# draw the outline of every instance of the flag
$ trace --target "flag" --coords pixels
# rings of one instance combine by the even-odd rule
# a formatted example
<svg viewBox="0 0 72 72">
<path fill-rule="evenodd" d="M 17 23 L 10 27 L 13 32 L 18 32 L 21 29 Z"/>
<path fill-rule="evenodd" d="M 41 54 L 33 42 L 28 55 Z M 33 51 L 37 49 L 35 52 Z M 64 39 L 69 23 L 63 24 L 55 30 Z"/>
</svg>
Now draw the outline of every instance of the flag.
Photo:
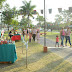
<svg viewBox="0 0 72 72">
<path fill-rule="evenodd" d="M 36 10 L 34 10 L 34 14 L 36 14 Z"/>
<path fill-rule="evenodd" d="M 69 12 L 72 12 L 72 7 L 69 7 Z"/>
<path fill-rule="evenodd" d="M 43 10 L 41 10 L 41 14 L 43 14 Z"/>
<path fill-rule="evenodd" d="M 53 13 L 52 12 L 52 9 L 49 9 L 49 14 Z"/>
<path fill-rule="evenodd" d="M 62 8 L 58 8 L 59 13 L 62 12 Z"/>
</svg>

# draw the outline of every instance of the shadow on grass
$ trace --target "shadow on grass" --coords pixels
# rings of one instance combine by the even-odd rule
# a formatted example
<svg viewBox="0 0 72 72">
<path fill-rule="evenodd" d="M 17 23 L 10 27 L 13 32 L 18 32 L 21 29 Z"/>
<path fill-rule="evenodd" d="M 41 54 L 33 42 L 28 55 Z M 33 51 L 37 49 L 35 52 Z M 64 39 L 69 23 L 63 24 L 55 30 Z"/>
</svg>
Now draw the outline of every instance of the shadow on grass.
<svg viewBox="0 0 72 72">
<path fill-rule="evenodd" d="M 48 64 L 46 66 L 38 70 L 35 71 L 35 72 L 70 72 L 72 70 L 72 67 L 71 66 L 67 66 L 66 69 L 64 68 L 65 65 L 68 65 L 68 63 L 67 62 L 63 63 L 64 60 L 63 59 L 60 59 L 56 61 L 53 61 L 51 63 Z M 63 67 L 64 69 L 62 69 Z M 63 64 L 62 63 L 63 63 Z M 62 64 L 62 65 L 61 65 Z M 61 70 L 61 71 L 60 70 Z"/>
<path fill-rule="evenodd" d="M 46 66 L 38 70 L 37 70 L 33 72 L 62 72 L 63 69 L 63 72 L 71 72 L 72 68 L 72 65 L 68 65 L 69 63 L 68 62 L 64 62 L 64 59 L 61 58 L 61 59 L 54 61 L 51 62 L 45 65 Z M 23 68 L 26 64 L 26 57 L 25 57 L 23 58 L 22 58 L 18 61 L 14 62 L 16 63 L 10 64 L 0 64 L 0 69 L 3 68 L 4 68 L 6 72 L 7 71 L 8 71 L 12 69 L 18 68 L 23 66 Z M 35 53 L 29 56 L 28 59 L 28 65 L 32 63 L 36 62 L 43 58 L 45 56 L 51 53 L 51 52 L 46 53 L 40 52 L 36 53 Z M 6 66 L 11 66 L 7 69 L 8 68 L 5 69 L 5 67 L 8 67 Z M 18 71 L 22 70 L 23 69 L 19 69 Z M 38 64 L 38 66 L 39 66 L 39 65 Z M 66 66 L 68 67 L 65 67 Z M 65 68 L 66 68 L 66 69 L 65 70 Z M 60 71 L 60 70 L 61 70 L 62 71 Z M 17 71 L 16 70 L 16 72 L 17 72 Z"/>
<path fill-rule="evenodd" d="M 64 59 L 68 59 L 70 56 L 72 59 L 72 53 L 70 53 L 65 57 L 64 58 Z M 71 50 L 71 52 L 72 52 L 72 51 Z M 72 60 L 71 61 L 72 63 Z"/>
<path fill-rule="evenodd" d="M 69 61 L 72 62 L 72 50 L 68 50 L 65 48 L 52 48 L 48 49 L 55 53 L 59 53 L 61 56 L 63 52 L 65 54 L 63 58 L 66 60 L 69 58 L 70 58 Z"/>
<path fill-rule="evenodd" d="M 19 67 L 27 65 L 26 64 L 26 57 L 25 57 L 23 58 L 22 58 L 18 61 L 14 62 L 16 63 L 10 64 L 0 64 L 0 69 L 4 68 L 8 66 L 11 66 L 7 69 L 5 70 L 8 71 L 14 68 L 18 68 Z M 29 56 L 28 59 L 28 64 L 30 64 L 36 62 L 48 54 L 52 53 L 50 52 L 46 53 L 40 52 L 39 53 L 35 53 Z"/>
<path fill-rule="evenodd" d="M 13 65 L 9 63 L 5 63 L 7 64 L 0 64 L 0 69 L 4 68 L 5 67 Z"/>
</svg>

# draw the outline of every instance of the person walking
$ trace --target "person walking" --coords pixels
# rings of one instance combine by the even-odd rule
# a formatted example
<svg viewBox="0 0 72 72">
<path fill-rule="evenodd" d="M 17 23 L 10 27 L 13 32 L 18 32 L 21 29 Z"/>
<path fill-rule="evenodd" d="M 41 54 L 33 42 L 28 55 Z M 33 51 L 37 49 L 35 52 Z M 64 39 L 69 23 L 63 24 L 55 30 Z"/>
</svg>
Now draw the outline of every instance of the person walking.
<svg viewBox="0 0 72 72">
<path fill-rule="evenodd" d="M 70 47 L 71 47 L 71 43 L 70 38 L 71 31 L 69 27 L 68 26 L 66 33 L 66 42 L 65 43 L 67 47 L 67 40 L 69 40 Z"/>
<path fill-rule="evenodd" d="M 40 32 L 38 30 L 36 35 L 37 39 L 38 44 L 39 42 L 40 36 Z"/>
<path fill-rule="evenodd" d="M 25 32 L 24 28 L 22 32 L 23 38 L 25 41 Z"/>
<path fill-rule="evenodd" d="M 32 33 L 33 40 L 35 41 L 35 39 L 37 31 L 35 28 L 33 28 Z"/>
<path fill-rule="evenodd" d="M 12 31 L 10 31 L 9 34 L 10 40 L 11 38 L 13 35 L 12 36 Z"/>
<path fill-rule="evenodd" d="M 57 34 L 56 39 L 56 41 L 55 46 L 56 47 L 57 43 L 59 48 L 59 38 Z"/>
<path fill-rule="evenodd" d="M 64 44 L 63 44 L 65 33 L 64 28 L 62 28 L 60 32 L 61 43 L 61 47 L 62 45 L 64 48 Z"/>
<path fill-rule="evenodd" d="M 30 27 L 29 29 L 29 43 L 31 43 L 32 33 L 32 31 Z"/>
<path fill-rule="evenodd" d="M 29 32 L 29 43 L 31 43 L 32 34 L 33 33 Z"/>
<path fill-rule="evenodd" d="M 29 30 L 27 28 L 26 33 L 26 38 L 28 38 Z"/>
</svg>

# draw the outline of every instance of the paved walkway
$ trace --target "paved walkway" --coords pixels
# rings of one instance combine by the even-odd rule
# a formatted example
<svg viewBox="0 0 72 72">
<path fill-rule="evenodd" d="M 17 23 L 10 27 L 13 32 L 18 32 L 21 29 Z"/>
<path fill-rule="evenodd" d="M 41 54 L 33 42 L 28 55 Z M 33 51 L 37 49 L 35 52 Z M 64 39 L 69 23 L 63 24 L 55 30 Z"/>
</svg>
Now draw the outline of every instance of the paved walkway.
<svg viewBox="0 0 72 72">
<path fill-rule="evenodd" d="M 68 47 L 62 47 L 64 48 L 61 47 L 57 48 L 59 47 L 55 47 L 55 42 L 49 39 L 46 39 L 46 46 L 48 47 L 48 51 L 49 49 L 50 51 L 55 53 L 59 56 L 63 58 L 69 62 L 72 63 L 72 48 Z M 44 38 L 41 37 L 40 40 L 40 44 L 44 45 Z"/>
</svg>

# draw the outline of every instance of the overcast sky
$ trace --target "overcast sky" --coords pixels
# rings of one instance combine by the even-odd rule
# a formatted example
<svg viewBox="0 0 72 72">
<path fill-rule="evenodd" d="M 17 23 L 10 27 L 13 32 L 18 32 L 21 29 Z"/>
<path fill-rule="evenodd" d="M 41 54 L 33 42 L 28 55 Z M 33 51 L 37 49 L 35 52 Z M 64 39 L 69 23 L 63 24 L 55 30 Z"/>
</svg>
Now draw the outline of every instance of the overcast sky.
<svg viewBox="0 0 72 72">
<path fill-rule="evenodd" d="M 58 8 L 62 8 L 62 10 L 67 9 L 70 7 L 72 7 L 72 0 L 45 0 L 46 5 L 45 3 L 46 9 L 46 17 L 48 21 L 54 21 L 55 15 L 58 14 Z M 40 14 L 40 10 L 44 8 L 44 0 L 31 0 L 32 2 L 32 5 L 36 5 L 36 8 L 35 8 Z M 22 1 L 24 0 L 8 0 L 6 1 L 10 6 L 11 8 L 15 6 L 17 7 L 18 10 L 21 5 L 22 7 Z M 52 14 L 49 14 L 48 9 L 49 9 L 52 8 Z M 26 1 L 30 1 L 30 0 L 26 0 Z M 36 18 L 36 14 L 34 17 Z M 41 13 L 40 15 L 42 15 Z M 35 21 L 34 19 L 33 21 Z"/>
</svg>

